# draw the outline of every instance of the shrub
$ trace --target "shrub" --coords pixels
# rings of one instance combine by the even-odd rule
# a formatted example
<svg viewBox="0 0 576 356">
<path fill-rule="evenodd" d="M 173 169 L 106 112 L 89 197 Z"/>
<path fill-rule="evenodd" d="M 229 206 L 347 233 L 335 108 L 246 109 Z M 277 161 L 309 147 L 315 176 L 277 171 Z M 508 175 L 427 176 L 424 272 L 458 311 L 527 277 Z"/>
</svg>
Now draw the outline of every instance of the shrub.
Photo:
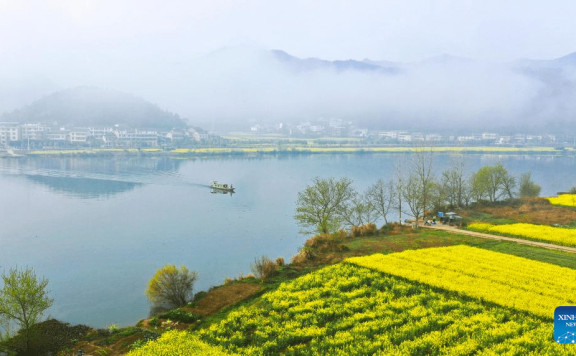
<svg viewBox="0 0 576 356">
<path fill-rule="evenodd" d="M 361 236 L 361 228 L 358 226 L 352 226 L 351 229 L 351 237 L 357 237 Z"/>
<path fill-rule="evenodd" d="M 369 223 L 360 227 L 362 235 L 365 236 L 371 236 L 376 234 L 377 228 L 375 224 L 373 223 Z"/>
<path fill-rule="evenodd" d="M 197 278 L 197 272 L 188 270 L 183 264 L 179 270 L 175 265 L 167 264 L 156 272 L 152 279 L 149 282 L 148 287 L 145 292 L 146 295 L 150 301 L 157 305 L 163 305 L 167 304 L 177 307 L 184 306 L 192 298 L 193 285 Z"/>
<path fill-rule="evenodd" d="M 270 277 L 277 271 L 277 266 L 266 256 L 264 255 L 259 258 L 255 258 L 255 262 L 251 265 L 251 269 L 254 274 L 258 278 L 263 282 Z"/>
<path fill-rule="evenodd" d="M 275 262 L 275 263 L 277 267 L 284 266 L 285 264 L 284 258 L 282 257 L 278 257 Z"/>
<path fill-rule="evenodd" d="M 207 295 L 207 292 L 203 291 L 201 291 L 197 293 L 196 294 L 193 299 L 193 302 L 197 302 L 203 298 Z"/>
<path fill-rule="evenodd" d="M 307 261 L 313 260 L 316 256 L 314 252 L 310 247 L 304 246 L 298 253 L 291 258 L 291 264 L 295 265 L 299 265 L 304 263 Z"/>
<path fill-rule="evenodd" d="M 179 309 L 174 309 L 159 315 L 158 318 L 163 319 L 168 319 L 174 321 L 188 323 L 192 323 L 196 321 L 202 317 L 197 314 Z"/>
<path fill-rule="evenodd" d="M 349 236 L 349 232 L 341 229 L 336 234 L 336 236 L 337 238 L 342 240 L 348 238 Z"/>
</svg>

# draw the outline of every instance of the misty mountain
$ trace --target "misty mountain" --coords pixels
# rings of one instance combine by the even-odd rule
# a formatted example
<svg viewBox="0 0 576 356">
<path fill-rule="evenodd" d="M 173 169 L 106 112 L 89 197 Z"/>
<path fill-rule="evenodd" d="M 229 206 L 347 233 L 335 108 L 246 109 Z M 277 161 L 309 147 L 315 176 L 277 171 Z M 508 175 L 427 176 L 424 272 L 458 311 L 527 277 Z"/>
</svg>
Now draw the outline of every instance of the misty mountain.
<svg viewBox="0 0 576 356">
<path fill-rule="evenodd" d="M 61 125 L 70 124 L 76 126 L 112 126 L 116 124 L 125 125 L 130 127 L 163 129 L 180 128 L 186 126 L 185 122 L 177 115 L 163 110 L 157 106 L 143 99 L 119 91 L 85 86 L 60 91 L 44 97 L 27 106 L 1 116 L 1 121 L 12 121 L 25 123 L 42 122 L 56 122 Z"/>
<path fill-rule="evenodd" d="M 27 76 L 13 73 L 0 75 L 0 114 L 14 110 L 28 104 L 60 89 L 58 85 L 51 80 L 44 77 L 29 75 Z"/>
<path fill-rule="evenodd" d="M 90 68 L 81 67 L 70 69 L 65 75 L 76 80 L 75 85 L 92 85 L 117 89 L 153 100 L 167 110 L 189 118 L 192 123 L 218 132 L 246 130 L 256 123 L 298 122 L 323 118 L 336 118 L 355 121 L 358 126 L 375 129 L 406 129 L 426 131 L 496 131 L 517 127 L 524 132 L 575 132 L 576 125 L 576 53 L 548 61 L 522 60 L 506 63 L 494 63 L 446 55 L 405 63 L 376 59 L 332 61 L 318 58 L 299 58 L 281 50 L 268 50 L 246 47 L 226 47 L 197 58 L 184 58 L 176 63 L 147 62 L 145 57 L 137 64 L 111 68 L 104 64 L 90 63 Z M 59 109 L 52 109 L 48 102 L 42 100 L 16 112 L 4 116 L 3 120 L 36 120 L 45 117 L 66 117 L 68 121 L 128 122 L 142 118 L 150 125 L 178 126 L 179 118 L 137 98 L 118 94 L 93 95 L 97 99 L 87 102 L 79 95 L 66 91 L 51 98 Z M 78 106 L 91 107 L 80 112 Z M 58 83 L 61 79 L 56 76 L 51 79 Z M 118 95 L 125 99 L 111 99 Z"/>
<path fill-rule="evenodd" d="M 296 72 L 301 72 L 319 70 L 335 70 L 336 72 L 349 71 L 371 71 L 389 74 L 397 73 L 399 69 L 391 65 L 387 66 L 382 63 L 373 63 L 362 61 L 350 60 L 343 60 L 329 61 L 316 58 L 310 58 L 302 59 L 292 56 L 285 52 L 280 50 L 272 50 L 271 52 L 274 58 Z"/>
</svg>

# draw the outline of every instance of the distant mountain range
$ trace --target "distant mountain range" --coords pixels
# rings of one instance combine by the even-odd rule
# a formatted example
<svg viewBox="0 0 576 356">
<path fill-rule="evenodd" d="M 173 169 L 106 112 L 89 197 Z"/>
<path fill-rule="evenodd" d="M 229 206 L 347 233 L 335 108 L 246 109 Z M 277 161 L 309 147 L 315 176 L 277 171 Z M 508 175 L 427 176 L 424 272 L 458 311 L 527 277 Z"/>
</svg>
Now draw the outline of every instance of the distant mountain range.
<svg viewBox="0 0 576 356">
<path fill-rule="evenodd" d="M 337 118 L 354 121 L 360 126 L 377 129 L 405 129 L 416 130 L 421 127 L 442 130 L 487 130 L 499 128 L 520 128 L 527 133 L 537 131 L 576 132 L 576 52 L 550 61 L 523 59 L 505 63 L 491 63 L 446 54 L 410 63 L 368 59 L 325 60 L 318 58 L 299 58 L 281 50 L 267 50 L 243 47 L 228 47 L 210 53 L 200 58 L 173 63 L 146 65 L 145 60 L 134 70 L 99 72 L 95 67 L 86 72 L 101 74 L 97 80 L 90 81 L 87 76 L 85 84 L 117 89 L 149 99 L 165 108 L 191 119 L 194 124 L 218 131 L 246 130 L 254 122 L 297 122 L 322 118 Z M 59 78 L 37 82 L 43 85 L 23 85 L 16 91 L 11 91 L 15 86 L 4 86 L 0 91 L 0 111 L 22 107 L 1 116 L 2 121 L 43 121 L 48 120 L 83 124 L 136 124 L 151 127 L 178 127 L 184 124 L 180 117 L 132 95 L 115 91 L 83 87 L 52 93 Z M 48 91 L 52 94 L 24 107 L 14 105 Z M 67 74 L 82 81 L 82 71 L 76 75 Z"/>
<path fill-rule="evenodd" d="M 48 95 L 20 109 L 5 114 L 0 117 L 1 121 L 12 121 L 24 123 L 43 122 L 56 122 L 60 125 L 89 126 L 102 126 L 125 125 L 130 127 L 160 129 L 182 128 L 187 125 L 178 115 L 162 110 L 157 106 L 143 99 L 119 91 L 86 86 L 68 89 Z"/>
</svg>

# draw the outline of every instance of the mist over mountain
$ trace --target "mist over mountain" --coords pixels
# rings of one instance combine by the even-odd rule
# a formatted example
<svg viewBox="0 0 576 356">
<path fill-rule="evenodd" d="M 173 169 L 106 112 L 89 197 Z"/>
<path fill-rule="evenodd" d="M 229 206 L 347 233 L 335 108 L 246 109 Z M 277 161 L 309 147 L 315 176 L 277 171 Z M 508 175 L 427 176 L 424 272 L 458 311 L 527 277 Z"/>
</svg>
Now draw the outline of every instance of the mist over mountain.
<svg viewBox="0 0 576 356">
<path fill-rule="evenodd" d="M 91 61 L 89 69 L 80 64 L 67 72 L 67 84 L 109 87 L 152 100 L 168 110 L 188 118 L 193 124 L 221 131 L 248 129 L 253 122 L 297 122 L 331 117 L 354 121 L 360 126 L 376 129 L 418 129 L 424 131 L 459 131 L 562 132 L 573 131 L 576 126 L 576 52 L 554 60 L 540 61 L 524 59 L 506 63 L 486 62 L 444 54 L 417 62 L 397 62 L 375 59 L 330 61 L 318 58 L 299 58 L 281 50 L 266 50 L 250 47 L 227 47 L 194 59 L 183 59 L 177 63 L 147 62 L 144 57 L 140 63 L 115 63 L 113 68 L 106 62 Z M 21 120 L 36 120 L 48 110 L 23 109 L 16 115 Z M 84 114 L 91 118 L 116 117 L 99 108 L 95 100 L 92 109 Z M 126 103 L 120 111 L 139 116 L 154 109 L 133 109 Z M 155 108 L 164 121 L 170 121 L 168 112 L 162 115 Z M 49 76 L 58 84 L 57 72 Z"/>
<path fill-rule="evenodd" d="M 168 129 L 185 127 L 186 123 L 177 115 L 163 110 L 157 106 L 143 99 L 119 91 L 85 86 L 63 90 L 44 97 L 20 109 L 5 114 L 0 117 L 2 121 L 12 121 L 25 123 L 44 122 L 56 122 L 60 125 L 70 124 L 76 126 L 112 126 L 117 124 L 141 128 Z"/>
<path fill-rule="evenodd" d="M 0 115 L 7 112 L 12 111 L 30 103 L 56 91 L 61 89 L 58 85 L 51 80 L 42 76 L 30 75 L 16 75 L 13 73 L 0 74 Z"/>
</svg>

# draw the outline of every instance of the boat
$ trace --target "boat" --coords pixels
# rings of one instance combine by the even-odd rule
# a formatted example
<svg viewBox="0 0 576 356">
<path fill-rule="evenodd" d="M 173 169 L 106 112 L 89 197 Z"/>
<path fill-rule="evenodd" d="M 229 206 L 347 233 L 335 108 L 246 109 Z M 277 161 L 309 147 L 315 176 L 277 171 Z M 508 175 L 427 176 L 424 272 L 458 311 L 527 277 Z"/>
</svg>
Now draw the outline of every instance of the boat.
<svg viewBox="0 0 576 356">
<path fill-rule="evenodd" d="M 234 192 L 234 188 L 235 189 L 232 184 L 228 185 L 229 184 L 223 184 L 219 183 L 215 180 L 211 182 L 210 188 L 227 192 Z"/>
</svg>

